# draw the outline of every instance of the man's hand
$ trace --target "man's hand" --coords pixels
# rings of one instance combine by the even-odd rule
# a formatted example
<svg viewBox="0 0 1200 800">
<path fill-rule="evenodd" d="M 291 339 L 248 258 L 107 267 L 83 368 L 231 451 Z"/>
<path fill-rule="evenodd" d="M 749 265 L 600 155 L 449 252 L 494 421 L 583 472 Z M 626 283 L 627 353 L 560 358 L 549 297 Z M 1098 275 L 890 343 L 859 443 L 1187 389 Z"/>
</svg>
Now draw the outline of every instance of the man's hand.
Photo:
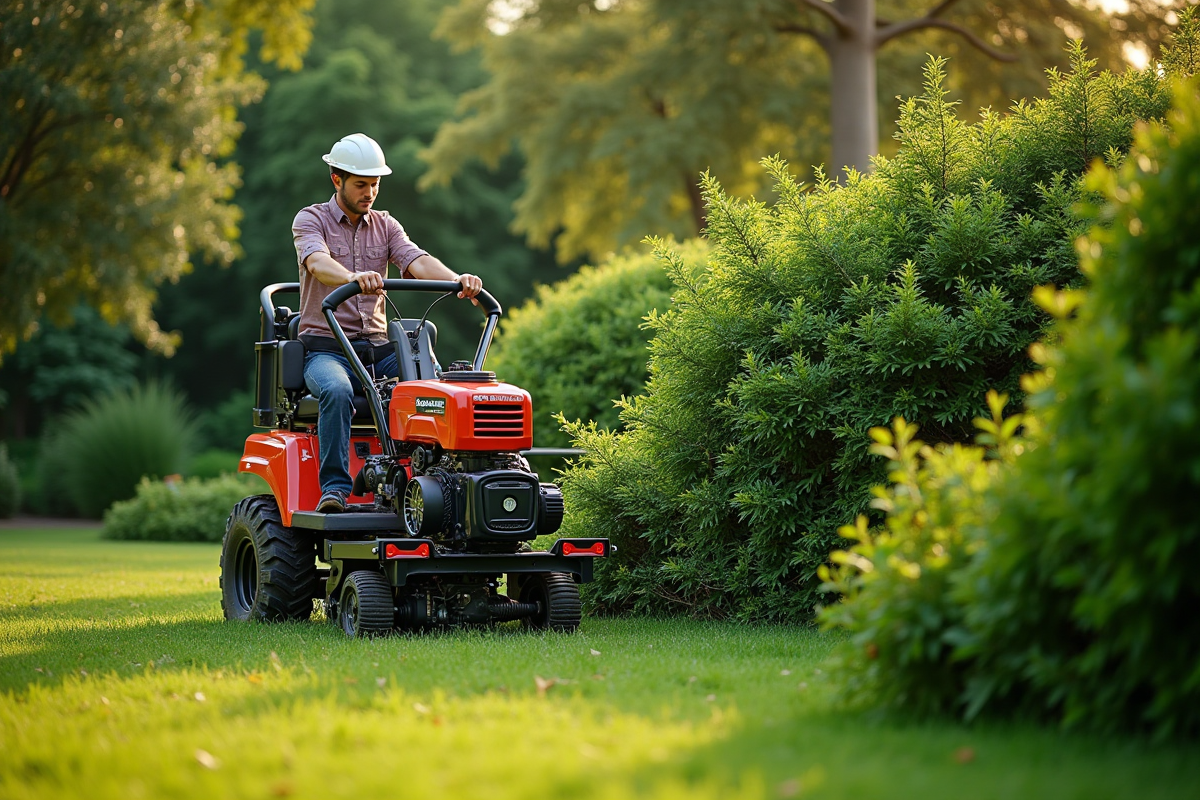
<svg viewBox="0 0 1200 800">
<path fill-rule="evenodd" d="M 376 272 L 372 271 L 352 273 L 348 282 L 352 280 L 358 283 L 363 294 L 373 294 L 378 295 L 384 293 L 383 284 L 383 276 Z"/>
<path fill-rule="evenodd" d="M 463 287 L 456 296 L 460 298 L 470 298 L 473 304 L 479 306 L 478 300 L 475 299 L 482 289 L 482 281 L 478 276 L 464 273 L 459 275 L 457 279 Z"/>
</svg>

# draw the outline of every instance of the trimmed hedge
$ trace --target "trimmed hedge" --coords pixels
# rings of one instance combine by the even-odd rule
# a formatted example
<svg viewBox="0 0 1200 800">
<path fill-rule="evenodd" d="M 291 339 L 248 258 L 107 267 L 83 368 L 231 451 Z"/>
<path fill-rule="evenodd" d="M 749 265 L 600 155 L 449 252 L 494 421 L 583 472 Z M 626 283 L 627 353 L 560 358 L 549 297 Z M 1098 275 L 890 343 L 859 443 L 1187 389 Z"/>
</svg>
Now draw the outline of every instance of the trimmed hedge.
<svg viewBox="0 0 1200 800">
<path fill-rule="evenodd" d="M 260 480 L 231 474 L 212 479 L 191 478 L 169 483 L 144 478 L 138 485 L 135 498 L 114 503 L 104 514 L 102 537 L 112 539 L 205 542 L 221 542 L 227 519 L 234 505 L 243 498 L 260 493 L 265 486 Z"/>
<path fill-rule="evenodd" d="M 1049 97 L 966 124 L 946 97 L 942 59 L 927 67 L 925 94 L 902 105 L 897 156 L 841 186 L 822 180 L 808 192 L 793 182 L 784 163 L 768 159 L 779 199 L 772 205 L 729 198 L 713 178 L 704 178 L 711 255 L 705 268 L 693 268 L 665 245 L 657 248 L 676 287 L 671 310 L 652 316 L 651 377 L 643 395 L 622 404 L 620 433 L 574 424 L 570 432 L 590 454 L 565 473 L 566 535 L 607 535 L 620 547 L 587 590 L 600 609 L 793 622 L 810 619 L 819 597 L 818 569 L 840 541 L 838 528 L 869 508 L 871 486 L 884 481 L 883 464 L 870 456 L 868 430 L 899 416 L 917 422 L 931 442 L 969 441 L 989 388 L 1019 395 L 1019 377 L 1033 366 L 1026 353 L 1051 319 L 1028 299 L 1037 284 L 1078 285 L 1081 281 L 1072 241 L 1086 229 L 1073 210 L 1084 194 L 1079 177 L 1092 160 L 1126 152 L 1136 120 L 1160 118 L 1170 105 L 1166 82 L 1153 70 L 1097 75 L 1081 46 L 1073 46 L 1071 73 L 1050 75 Z"/>
<path fill-rule="evenodd" d="M 554 417 L 561 412 L 569 420 L 592 420 L 605 429 L 619 427 L 620 421 L 613 400 L 639 391 L 648 377 L 650 331 L 645 329 L 644 320 L 655 309 L 665 310 L 670 304 L 671 282 L 655 257 L 647 254 L 621 256 L 601 266 L 584 267 L 569 278 L 549 286 L 539 286 L 533 298 L 511 312 L 502 325 L 488 365 L 502 379 L 530 391 L 535 406 L 534 441 L 538 447 L 568 447 L 570 440 Z M 702 263 L 706 249 L 701 241 L 681 246 L 683 257 L 691 263 Z"/>
</svg>

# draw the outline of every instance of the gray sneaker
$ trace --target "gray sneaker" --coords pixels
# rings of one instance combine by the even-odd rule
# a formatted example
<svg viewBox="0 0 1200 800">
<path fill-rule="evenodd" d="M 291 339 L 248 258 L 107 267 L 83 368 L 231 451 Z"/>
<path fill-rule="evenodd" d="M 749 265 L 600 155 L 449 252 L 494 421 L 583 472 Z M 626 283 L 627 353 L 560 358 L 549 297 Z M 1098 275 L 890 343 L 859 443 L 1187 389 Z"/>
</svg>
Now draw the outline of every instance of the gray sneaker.
<svg viewBox="0 0 1200 800">
<path fill-rule="evenodd" d="M 317 505 L 316 511 L 324 513 L 339 513 L 345 510 L 347 495 L 339 490 L 331 490 L 323 493 Z"/>
</svg>

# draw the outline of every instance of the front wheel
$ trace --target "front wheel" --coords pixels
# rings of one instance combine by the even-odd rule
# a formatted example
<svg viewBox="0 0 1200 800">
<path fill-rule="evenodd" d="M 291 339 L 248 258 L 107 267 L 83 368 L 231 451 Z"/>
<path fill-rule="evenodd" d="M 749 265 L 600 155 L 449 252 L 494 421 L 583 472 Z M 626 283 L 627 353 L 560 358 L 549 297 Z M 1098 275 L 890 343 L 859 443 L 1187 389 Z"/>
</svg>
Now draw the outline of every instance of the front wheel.
<svg viewBox="0 0 1200 800">
<path fill-rule="evenodd" d="M 395 614 L 391 585 L 382 574 L 372 571 L 357 571 L 347 577 L 337 607 L 338 620 L 344 632 L 351 637 L 363 637 L 386 633 L 394 626 Z"/>
<path fill-rule="evenodd" d="M 540 603 L 539 613 L 524 620 L 527 626 L 534 629 L 548 629 L 560 632 L 574 632 L 579 626 L 581 619 L 581 602 L 578 588 L 571 575 L 564 573 L 541 573 L 530 576 L 524 583 L 521 590 L 521 602 Z"/>
<path fill-rule="evenodd" d="M 228 520 L 220 557 L 222 608 L 226 620 L 249 620 L 276 621 L 310 618 L 313 606 L 312 602 L 318 583 L 315 561 L 315 543 L 291 528 L 283 526 L 276 502 L 270 495 L 247 497 L 235 506 Z"/>
</svg>

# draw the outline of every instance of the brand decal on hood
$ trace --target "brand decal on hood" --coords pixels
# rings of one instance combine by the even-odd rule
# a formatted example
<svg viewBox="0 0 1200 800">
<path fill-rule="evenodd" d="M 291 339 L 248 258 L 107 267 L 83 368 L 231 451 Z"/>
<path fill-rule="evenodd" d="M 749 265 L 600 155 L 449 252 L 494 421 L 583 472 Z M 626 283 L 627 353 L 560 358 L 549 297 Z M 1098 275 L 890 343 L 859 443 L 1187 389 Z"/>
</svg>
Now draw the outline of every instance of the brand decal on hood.
<svg viewBox="0 0 1200 800">
<path fill-rule="evenodd" d="M 506 394 L 476 394 L 471 397 L 474 402 L 495 402 L 520 403 L 524 400 L 523 396 Z"/>
<path fill-rule="evenodd" d="M 446 399 L 439 397 L 417 397 L 415 400 L 415 409 L 417 413 L 440 415 L 445 415 Z"/>
</svg>

